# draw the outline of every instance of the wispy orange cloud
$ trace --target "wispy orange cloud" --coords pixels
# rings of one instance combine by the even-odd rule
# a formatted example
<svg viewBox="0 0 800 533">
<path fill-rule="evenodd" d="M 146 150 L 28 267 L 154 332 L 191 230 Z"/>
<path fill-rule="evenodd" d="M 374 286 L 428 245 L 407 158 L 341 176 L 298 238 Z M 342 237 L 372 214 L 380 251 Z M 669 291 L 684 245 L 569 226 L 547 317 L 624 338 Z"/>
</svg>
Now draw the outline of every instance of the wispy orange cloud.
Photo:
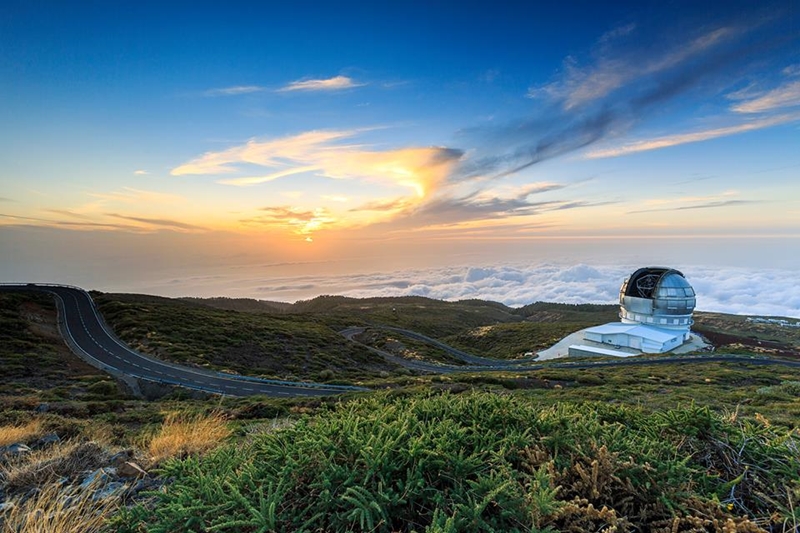
<svg viewBox="0 0 800 533">
<path fill-rule="evenodd" d="M 232 178 L 220 180 L 216 183 L 238 186 L 248 186 L 255 185 L 271 181 L 280 178 L 296 174 L 313 171 L 319 168 L 315 166 L 300 166 L 286 169 L 263 176 L 249 177 Z"/>
<path fill-rule="evenodd" d="M 209 152 L 172 170 L 171 175 L 207 175 L 236 173 L 243 165 L 254 165 L 282 169 L 264 176 L 227 178 L 218 182 L 229 185 L 255 185 L 299 173 L 313 171 L 332 179 L 358 179 L 408 187 L 420 198 L 434 190 L 445 180 L 452 167 L 463 156 L 462 151 L 443 147 L 418 147 L 383 150 L 370 150 L 360 144 L 344 144 L 340 141 L 354 137 L 361 130 L 327 131 L 319 130 L 282 138 L 263 141 L 252 140 L 242 145 L 217 152 Z"/>
<path fill-rule="evenodd" d="M 144 190 L 130 187 L 123 187 L 121 190 L 101 193 L 90 193 L 91 196 L 100 200 L 117 202 L 129 204 L 153 203 L 168 204 L 173 204 L 185 201 L 185 198 L 178 195 L 153 191 Z"/>
<path fill-rule="evenodd" d="M 252 217 L 240 220 L 242 224 L 253 226 L 270 227 L 284 227 L 289 228 L 298 235 L 308 236 L 317 231 L 333 224 L 337 221 L 326 208 L 307 210 L 291 206 L 270 206 L 261 208 L 258 214 Z"/>
<path fill-rule="evenodd" d="M 156 228 L 162 228 L 184 230 L 202 230 L 206 228 L 174 220 L 158 218 L 149 218 L 145 217 L 124 215 L 116 213 L 106 213 L 106 216 L 139 223 Z"/>
</svg>

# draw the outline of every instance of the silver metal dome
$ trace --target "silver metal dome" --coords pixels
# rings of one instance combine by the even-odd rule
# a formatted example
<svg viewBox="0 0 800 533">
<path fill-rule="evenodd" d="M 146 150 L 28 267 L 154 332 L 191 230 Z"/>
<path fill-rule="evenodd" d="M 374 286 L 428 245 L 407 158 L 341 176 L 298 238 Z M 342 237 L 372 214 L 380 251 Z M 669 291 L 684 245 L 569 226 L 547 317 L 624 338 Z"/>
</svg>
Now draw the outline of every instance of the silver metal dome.
<svg viewBox="0 0 800 533">
<path fill-rule="evenodd" d="M 691 316 L 696 304 L 695 292 L 684 276 L 680 271 L 663 267 L 646 267 L 637 270 L 623 282 L 620 291 L 620 317 L 623 323 L 643 323 L 669 329 L 687 329 L 693 322 Z"/>
</svg>

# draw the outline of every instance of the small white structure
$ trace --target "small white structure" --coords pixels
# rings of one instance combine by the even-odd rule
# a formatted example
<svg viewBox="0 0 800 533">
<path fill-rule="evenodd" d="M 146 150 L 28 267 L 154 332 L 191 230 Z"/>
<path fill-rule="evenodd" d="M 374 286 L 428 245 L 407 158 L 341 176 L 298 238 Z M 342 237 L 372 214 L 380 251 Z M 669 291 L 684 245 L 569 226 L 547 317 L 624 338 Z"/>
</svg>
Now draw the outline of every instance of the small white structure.
<svg viewBox="0 0 800 533">
<path fill-rule="evenodd" d="M 584 333 L 584 340 L 614 348 L 625 348 L 644 353 L 665 353 L 678 347 L 690 339 L 690 327 L 693 323 L 692 314 L 696 304 L 695 292 L 682 273 L 676 270 L 662 267 L 645 267 L 637 270 L 623 282 L 620 291 L 620 321 L 586 329 Z M 570 355 L 609 355 L 608 350 L 598 346 L 584 345 L 574 345 L 569 347 Z"/>
</svg>

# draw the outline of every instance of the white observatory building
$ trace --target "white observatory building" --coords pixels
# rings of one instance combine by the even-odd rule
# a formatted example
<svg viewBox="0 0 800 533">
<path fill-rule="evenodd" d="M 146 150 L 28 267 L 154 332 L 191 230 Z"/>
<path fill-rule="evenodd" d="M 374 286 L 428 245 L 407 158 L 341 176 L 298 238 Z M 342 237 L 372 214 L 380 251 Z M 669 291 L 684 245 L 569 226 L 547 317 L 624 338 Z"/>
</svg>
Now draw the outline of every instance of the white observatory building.
<svg viewBox="0 0 800 533">
<path fill-rule="evenodd" d="M 622 283 L 619 295 L 621 321 L 584 329 L 584 341 L 591 341 L 591 345 L 574 345 L 569 347 L 569 355 L 633 355 L 629 352 L 615 354 L 613 349 L 627 348 L 644 353 L 663 353 L 675 349 L 690 339 L 690 328 L 693 323 L 692 314 L 696 304 L 695 292 L 680 271 L 662 267 L 645 267 L 637 270 Z"/>
</svg>

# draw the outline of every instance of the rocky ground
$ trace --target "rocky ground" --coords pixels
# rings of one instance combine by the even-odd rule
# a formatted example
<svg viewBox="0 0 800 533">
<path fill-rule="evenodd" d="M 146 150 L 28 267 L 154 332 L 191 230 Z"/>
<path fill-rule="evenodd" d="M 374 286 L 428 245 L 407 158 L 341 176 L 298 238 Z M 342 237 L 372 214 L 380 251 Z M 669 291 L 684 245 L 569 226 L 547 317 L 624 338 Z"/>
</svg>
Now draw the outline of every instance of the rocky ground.
<svg viewBox="0 0 800 533">
<path fill-rule="evenodd" d="M 80 439 L 63 440 L 55 433 L 45 433 L 5 445 L 0 447 L 0 529 L 14 531 L 29 531 L 32 522 L 48 521 L 55 531 L 55 522 L 69 516 L 64 510 L 88 505 L 102 509 L 115 509 L 121 505 L 131 505 L 147 497 L 147 492 L 160 489 L 164 484 L 163 480 L 151 475 L 142 466 L 133 448 L 117 449 L 96 441 Z"/>
</svg>

